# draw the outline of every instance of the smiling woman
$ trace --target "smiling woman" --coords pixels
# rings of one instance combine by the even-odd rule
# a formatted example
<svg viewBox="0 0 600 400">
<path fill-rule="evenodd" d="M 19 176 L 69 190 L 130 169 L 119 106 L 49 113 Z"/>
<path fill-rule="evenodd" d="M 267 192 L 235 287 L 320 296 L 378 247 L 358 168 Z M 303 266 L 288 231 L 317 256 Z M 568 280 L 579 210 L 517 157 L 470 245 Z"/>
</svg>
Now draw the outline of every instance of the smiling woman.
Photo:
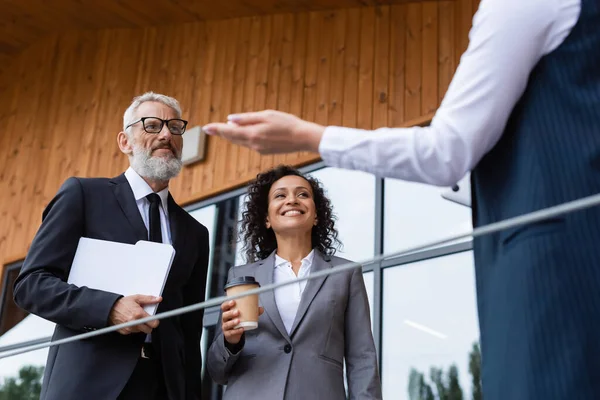
<svg viewBox="0 0 600 400">
<path fill-rule="evenodd" d="M 326 255 L 333 255 L 339 243 L 331 204 L 318 180 L 308 176 L 304 176 L 297 170 L 289 166 L 280 166 L 258 175 L 255 181 L 248 189 L 248 198 L 246 202 L 246 209 L 243 213 L 241 230 L 244 244 L 243 250 L 246 254 L 246 261 L 252 262 L 265 258 L 277 248 L 278 241 L 294 238 L 297 245 L 299 239 L 303 246 L 308 249 L 307 253 L 314 247 Z"/>
<path fill-rule="evenodd" d="M 331 203 L 319 182 L 289 166 L 280 166 L 258 175 L 249 188 L 245 210 L 242 215 L 242 231 L 246 256 L 250 264 L 233 267 L 228 271 L 228 280 L 244 276 L 251 276 L 262 285 L 291 282 L 272 291 L 260 295 L 260 304 L 265 311 L 259 316 L 258 329 L 247 332 L 237 327 L 241 317 L 233 301 L 227 301 L 221 305 L 221 323 L 207 356 L 207 369 L 214 381 L 227 386 L 224 399 L 253 399 L 294 397 L 311 398 L 346 399 L 347 395 L 344 384 L 344 365 L 350 399 L 358 398 L 381 399 L 381 391 L 376 352 L 371 330 L 370 311 L 367 293 L 360 268 L 309 280 L 297 280 L 310 274 L 350 262 L 334 255 L 338 243 Z M 260 385 L 265 376 L 269 376 L 271 385 Z"/>
</svg>

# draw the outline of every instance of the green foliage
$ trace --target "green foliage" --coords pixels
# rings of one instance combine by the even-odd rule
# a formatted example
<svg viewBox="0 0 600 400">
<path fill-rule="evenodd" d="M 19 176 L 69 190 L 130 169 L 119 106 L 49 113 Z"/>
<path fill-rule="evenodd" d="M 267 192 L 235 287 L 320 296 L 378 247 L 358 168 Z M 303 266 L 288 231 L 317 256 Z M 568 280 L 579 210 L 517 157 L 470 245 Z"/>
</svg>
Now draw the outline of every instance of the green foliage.
<svg viewBox="0 0 600 400">
<path fill-rule="evenodd" d="M 469 355 L 469 371 L 472 377 L 472 400 L 482 400 L 483 398 L 482 394 L 481 379 L 481 355 L 480 348 L 478 343 L 474 343 L 471 353 Z"/>
<path fill-rule="evenodd" d="M 410 400 L 434 400 L 433 392 L 429 384 L 426 383 L 423 374 L 414 369 L 411 369 L 409 380 L 409 388 L 408 386 L 409 396 Z"/>
<path fill-rule="evenodd" d="M 445 374 L 442 368 L 433 367 L 430 369 L 429 382 L 425 379 L 424 374 L 413 368 L 410 372 L 408 390 L 409 400 L 465 400 L 462 389 L 459 382 L 459 376 L 458 368 L 453 363 Z M 471 388 L 472 396 L 472 400 L 483 400 L 481 385 L 481 354 L 478 343 L 474 343 L 471 351 L 469 354 L 469 369 L 472 379 Z"/>
<path fill-rule="evenodd" d="M 36 400 L 40 398 L 42 378 L 43 376 L 44 367 L 25 366 L 20 369 L 17 377 L 11 377 L 4 379 L 0 388 L 0 400 Z"/>
<path fill-rule="evenodd" d="M 462 400 L 463 398 L 463 394 L 462 390 L 460 386 L 458 375 L 458 368 L 454 365 L 452 365 L 449 370 L 448 376 L 448 380 L 447 399 L 451 399 Z"/>
</svg>

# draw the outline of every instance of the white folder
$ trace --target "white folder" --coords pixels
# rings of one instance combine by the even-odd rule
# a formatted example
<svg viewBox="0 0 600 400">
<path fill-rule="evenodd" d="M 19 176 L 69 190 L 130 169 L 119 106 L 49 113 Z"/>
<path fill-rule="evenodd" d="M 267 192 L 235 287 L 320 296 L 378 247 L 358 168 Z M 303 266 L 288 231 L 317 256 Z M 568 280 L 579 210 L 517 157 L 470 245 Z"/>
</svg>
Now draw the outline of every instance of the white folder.
<svg viewBox="0 0 600 400">
<path fill-rule="evenodd" d="M 139 241 L 134 245 L 82 237 L 79 242 L 67 282 L 80 287 L 86 287 L 116 293 L 125 296 L 137 294 L 155 296 L 161 296 L 175 255 L 175 250 L 172 245 L 146 241 Z M 155 315 L 158 304 L 144 306 L 145 311 L 150 315 Z"/>
</svg>

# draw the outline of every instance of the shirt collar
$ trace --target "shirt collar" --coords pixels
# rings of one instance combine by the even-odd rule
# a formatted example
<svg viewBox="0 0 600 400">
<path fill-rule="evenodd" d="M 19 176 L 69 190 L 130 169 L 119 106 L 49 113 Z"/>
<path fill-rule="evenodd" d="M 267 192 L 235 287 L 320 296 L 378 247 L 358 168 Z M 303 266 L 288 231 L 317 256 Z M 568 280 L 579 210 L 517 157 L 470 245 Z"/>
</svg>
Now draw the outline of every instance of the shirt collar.
<svg viewBox="0 0 600 400">
<path fill-rule="evenodd" d="M 314 257 L 314 250 L 315 252 L 314 248 L 307 256 L 303 258 L 301 264 L 302 266 L 306 265 L 306 267 L 311 267 Z M 276 254 L 275 255 L 275 267 L 277 268 L 279 267 L 283 267 L 290 263 L 289 261 L 283 258 Z"/>
<path fill-rule="evenodd" d="M 125 172 L 125 176 L 129 183 L 133 192 L 136 202 L 140 200 L 145 198 L 149 194 L 154 193 L 152 189 L 144 179 L 130 166 Z M 156 193 L 159 195 L 165 213 L 168 213 L 168 187 Z"/>
</svg>

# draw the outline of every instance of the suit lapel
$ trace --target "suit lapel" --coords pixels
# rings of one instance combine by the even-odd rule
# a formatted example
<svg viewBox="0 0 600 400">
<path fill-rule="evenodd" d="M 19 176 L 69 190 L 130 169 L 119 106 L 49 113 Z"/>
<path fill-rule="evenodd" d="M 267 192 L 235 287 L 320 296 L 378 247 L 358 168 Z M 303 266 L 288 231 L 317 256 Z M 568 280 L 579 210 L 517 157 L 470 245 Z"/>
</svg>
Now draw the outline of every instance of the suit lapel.
<svg viewBox="0 0 600 400">
<path fill-rule="evenodd" d="M 296 316 L 290 332 L 290 336 L 293 336 L 300 323 L 307 311 L 312 301 L 320 289 L 327 277 L 323 276 L 318 278 L 308 280 L 304 291 L 303 292 Z M 313 264 L 311 267 L 311 274 L 331 267 L 330 263 L 324 259 L 319 251 L 315 250 Z"/>
<path fill-rule="evenodd" d="M 179 212 L 182 211 L 180 207 L 175 202 L 170 193 L 169 192 L 168 201 L 168 209 L 169 223 L 171 234 L 171 238 L 172 244 L 176 251 L 176 256 L 180 253 L 184 247 L 185 243 L 185 239 L 187 236 L 185 233 L 186 226 L 185 225 L 180 217 Z"/>
<path fill-rule="evenodd" d="M 133 192 L 124 174 L 122 174 L 111 180 L 113 191 L 122 210 L 126 216 L 136 236 L 140 240 L 148 240 L 148 232 L 145 226 L 136 203 Z"/>
<path fill-rule="evenodd" d="M 184 212 L 175 202 L 169 193 L 168 202 L 168 211 L 169 225 L 172 245 L 175 250 L 175 254 L 165 286 L 165 290 L 170 283 L 170 278 L 175 272 L 176 265 L 179 265 L 181 257 L 183 257 L 184 251 L 186 244 L 186 239 L 188 235 L 185 234 L 186 230 L 186 225 L 180 215 L 180 212 Z M 157 308 L 158 313 L 163 311 L 165 302 L 161 302 Z"/>
<path fill-rule="evenodd" d="M 277 307 L 273 290 L 271 290 L 260 294 L 259 298 L 264 311 L 270 318 L 275 326 L 284 338 L 291 344 L 291 340 L 286 330 Z M 273 277 L 275 261 L 275 250 L 270 256 L 258 262 L 256 276 L 257 281 L 263 286 L 268 285 L 273 283 Z"/>
</svg>

